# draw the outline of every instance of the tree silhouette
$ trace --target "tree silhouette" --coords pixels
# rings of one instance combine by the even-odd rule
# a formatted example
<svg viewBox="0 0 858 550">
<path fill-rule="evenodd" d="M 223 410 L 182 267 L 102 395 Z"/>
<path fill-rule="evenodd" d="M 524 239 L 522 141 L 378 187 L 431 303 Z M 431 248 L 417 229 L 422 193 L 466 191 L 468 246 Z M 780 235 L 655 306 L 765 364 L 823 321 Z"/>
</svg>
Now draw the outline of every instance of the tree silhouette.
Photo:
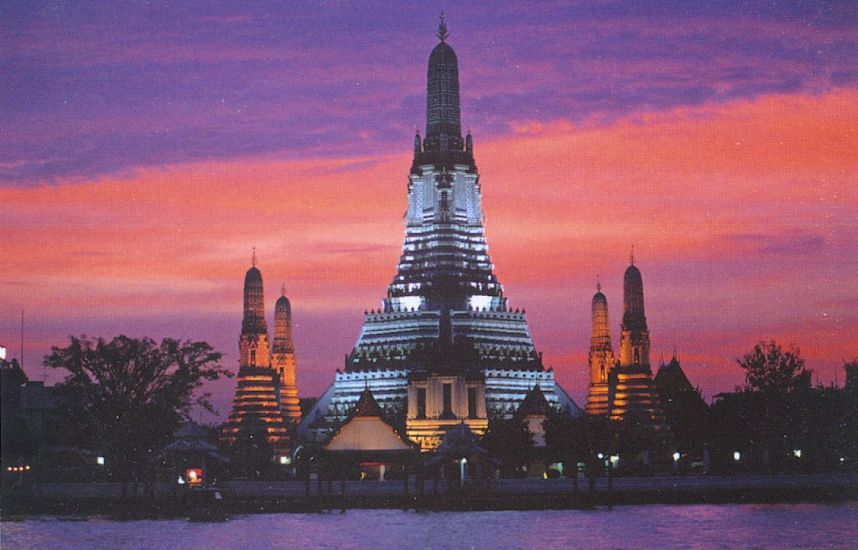
<svg viewBox="0 0 858 550">
<path fill-rule="evenodd" d="M 793 345 L 785 351 L 779 343 L 772 341 L 758 343 L 751 352 L 744 355 L 742 359 L 736 360 L 740 367 L 745 370 L 747 390 L 774 394 L 782 396 L 811 388 L 811 371 L 805 369 L 805 361 L 800 356 L 799 348 Z"/>
<path fill-rule="evenodd" d="M 527 467 L 533 455 L 533 436 L 523 420 L 516 418 L 505 419 L 501 417 L 490 418 L 487 431 L 480 443 L 489 453 L 491 457 L 501 460 L 501 473 L 503 477 L 520 477 L 523 473 L 523 468 Z"/>
<path fill-rule="evenodd" d="M 79 421 L 70 423 L 86 434 L 89 444 L 104 449 L 110 457 L 112 471 L 120 474 L 122 479 L 139 477 L 142 464 L 148 464 L 169 440 L 182 421 L 188 417 L 192 406 L 196 405 L 212 411 L 208 393 L 197 393 L 204 383 L 232 374 L 218 365 L 222 355 L 205 342 L 183 342 L 166 338 L 159 345 L 149 338 L 140 339 L 118 336 L 108 342 L 101 338 L 94 340 L 72 337 L 69 347 L 53 347 L 42 363 L 47 367 L 64 370 L 68 373 L 60 389 L 75 398 L 70 401 L 78 405 L 69 409 L 69 415 L 77 415 Z"/>
</svg>

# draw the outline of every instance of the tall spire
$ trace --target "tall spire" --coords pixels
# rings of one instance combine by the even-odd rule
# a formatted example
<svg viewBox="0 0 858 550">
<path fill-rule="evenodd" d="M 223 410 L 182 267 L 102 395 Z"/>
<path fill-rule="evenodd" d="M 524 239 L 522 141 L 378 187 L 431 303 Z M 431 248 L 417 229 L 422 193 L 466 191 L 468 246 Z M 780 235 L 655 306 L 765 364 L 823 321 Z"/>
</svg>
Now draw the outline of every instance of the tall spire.
<svg viewBox="0 0 858 550">
<path fill-rule="evenodd" d="M 624 275 L 624 297 L 622 326 L 623 336 L 621 343 L 621 364 L 626 365 L 634 364 L 641 365 L 649 365 L 649 338 L 644 306 L 644 294 L 641 273 L 636 266 L 630 264 Z M 629 347 L 628 349 L 624 347 L 627 343 Z"/>
<path fill-rule="evenodd" d="M 285 294 L 285 283 L 281 288 L 281 295 L 276 302 L 274 320 L 274 336 L 272 350 L 272 367 L 279 372 L 280 380 L 280 406 L 284 417 L 287 421 L 296 423 L 300 421 L 301 415 L 296 379 L 296 367 L 295 348 L 292 330 L 291 304 Z"/>
<path fill-rule="evenodd" d="M 609 411 L 608 379 L 615 362 L 615 357 L 612 349 L 607 299 L 601 292 L 601 285 L 597 276 L 597 291 L 592 300 L 592 330 L 591 343 L 588 361 L 590 370 L 590 381 L 587 400 L 586 410 L 589 414 L 600 415 L 607 415 Z"/>
<path fill-rule="evenodd" d="M 427 122 L 424 149 L 428 152 L 438 152 L 444 157 L 450 152 L 464 150 L 464 142 L 461 130 L 458 61 L 454 50 L 445 41 L 449 35 L 443 13 L 442 14 L 437 35 L 441 42 L 435 46 L 430 55 L 427 76 Z"/>
<path fill-rule="evenodd" d="M 634 245 L 631 246 L 630 261 L 630 265 L 634 266 Z"/>
<path fill-rule="evenodd" d="M 252 258 L 253 265 L 246 273 L 244 285 L 244 316 L 242 326 L 242 333 L 247 334 L 263 334 L 267 332 L 267 328 L 265 320 L 264 308 L 263 282 L 261 273 L 256 266 L 255 246 Z"/>
<path fill-rule="evenodd" d="M 445 20 L 445 15 L 443 11 L 441 11 L 440 16 L 439 26 L 436 35 L 441 42 L 445 42 L 446 38 L 448 38 L 449 34 Z"/>
<path fill-rule="evenodd" d="M 256 249 L 255 244 L 252 248 L 252 267 L 256 267 L 257 261 L 256 253 Z"/>
</svg>

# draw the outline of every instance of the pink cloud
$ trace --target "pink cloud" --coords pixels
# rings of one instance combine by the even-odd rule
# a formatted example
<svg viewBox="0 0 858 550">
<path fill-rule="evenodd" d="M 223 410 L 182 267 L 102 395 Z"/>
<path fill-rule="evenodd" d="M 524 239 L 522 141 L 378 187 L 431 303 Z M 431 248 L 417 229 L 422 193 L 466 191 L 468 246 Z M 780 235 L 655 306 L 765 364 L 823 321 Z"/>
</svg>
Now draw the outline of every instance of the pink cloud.
<svg viewBox="0 0 858 550">
<path fill-rule="evenodd" d="M 797 343 L 825 382 L 844 359 L 858 354 L 852 336 L 858 328 L 854 304 L 858 282 L 858 90 L 840 90 L 824 95 L 779 95 L 629 117 L 606 127 L 559 122 L 522 126 L 523 132 L 502 139 L 476 140 L 476 153 L 481 172 L 490 253 L 514 307 L 526 307 L 537 344 L 575 398 L 584 396 L 590 301 L 596 273 L 601 274 L 615 328 L 620 322 L 622 272 L 633 243 L 643 272 L 655 357 L 679 347 L 690 376 L 710 396 L 742 382 L 733 361 L 761 338 Z M 298 354 L 307 375 L 300 382 L 304 394 L 319 394 L 354 342 L 363 310 L 377 306 L 394 272 L 403 234 L 408 148 L 400 154 L 331 160 L 275 161 L 260 157 L 142 169 L 125 175 L 39 187 L 0 190 L 0 216 L 4 238 L 3 311 L 32 311 L 32 325 L 49 327 L 29 344 L 31 358 L 87 327 L 159 335 L 163 319 L 176 319 L 173 336 L 209 339 L 234 362 L 241 307 L 241 284 L 252 244 L 258 247 L 270 309 L 281 281 L 286 284 L 296 312 Z M 0 337 L 13 351 L 17 330 L 14 318 L 0 325 Z M 217 388 L 225 404 L 230 398 L 228 385 Z"/>
</svg>

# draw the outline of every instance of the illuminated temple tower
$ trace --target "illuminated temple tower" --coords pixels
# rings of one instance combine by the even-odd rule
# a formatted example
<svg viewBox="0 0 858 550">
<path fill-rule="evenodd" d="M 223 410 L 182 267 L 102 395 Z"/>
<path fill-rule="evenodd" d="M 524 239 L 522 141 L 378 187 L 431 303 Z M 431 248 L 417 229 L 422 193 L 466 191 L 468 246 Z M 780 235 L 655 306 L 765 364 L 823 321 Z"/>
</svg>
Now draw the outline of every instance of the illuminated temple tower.
<svg viewBox="0 0 858 550">
<path fill-rule="evenodd" d="M 272 367 L 264 308 L 263 282 L 261 273 L 256 266 L 256 257 L 254 252 L 252 267 L 247 271 L 244 286 L 244 313 L 239 344 L 239 369 L 232 411 L 222 431 L 222 438 L 229 443 L 234 443 L 243 436 L 264 432 L 269 445 L 276 451 L 288 447 L 289 439 L 280 404 L 280 374 Z"/>
<path fill-rule="evenodd" d="M 612 419 L 619 420 L 631 413 L 640 413 L 649 418 L 657 428 L 664 424 L 664 418 L 653 381 L 650 363 L 650 339 L 644 309 L 643 283 L 640 271 L 634 264 L 634 254 L 624 275 L 624 306 L 618 363 L 611 372 L 609 384 L 610 415 Z"/>
<path fill-rule="evenodd" d="M 536 351 L 523 310 L 511 309 L 492 267 L 484 234 L 480 178 L 474 156 L 474 142 L 470 133 L 462 137 L 457 53 L 446 42 L 448 32 L 442 15 L 437 36 L 440 41 L 429 55 L 425 138 L 414 136 L 413 159 L 408 178 L 404 244 L 398 267 L 379 310 L 365 313 L 363 325 L 352 352 L 346 356 L 345 366 L 298 431 L 322 439 L 326 430 L 343 419 L 365 388 L 369 388 L 380 405 L 398 418 L 405 416 L 409 436 L 427 449 L 437 444 L 444 430 L 463 421 L 477 433 L 485 430 L 487 414 L 512 414 L 532 387 L 539 384 L 548 401 L 578 413 L 577 407 L 554 380 L 554 372 L 543 368 L 541 354 Z"/>
<path fill-rule="evenodd" d="M 597 291 L 592 300 L 592 334 L 589 355 L 589 362 L 590 379 L 586 407 L 586 413 L 596 415 L 607 415 L 609 411 L 609 374 L 615 363 L 615 359 L 611 341 L 607 299 L 601 291 L 601 285 L 597 282 Z"/>
<path fill-rule="evenodd" d="M 292 326 L 291 305 L 285 294 L 285 285 L 281 290 L 281 295 L 275 305 L 274 328 L 274 338 L 271 357 L 272 367 L 279 373 L 280 381 L 280 404 L 283 416 L 287 422 L 297 424 L 301 418 L 301 414 L 296 379 L 296 369 L 295 348 L 292 333 Z"/>
</svg>

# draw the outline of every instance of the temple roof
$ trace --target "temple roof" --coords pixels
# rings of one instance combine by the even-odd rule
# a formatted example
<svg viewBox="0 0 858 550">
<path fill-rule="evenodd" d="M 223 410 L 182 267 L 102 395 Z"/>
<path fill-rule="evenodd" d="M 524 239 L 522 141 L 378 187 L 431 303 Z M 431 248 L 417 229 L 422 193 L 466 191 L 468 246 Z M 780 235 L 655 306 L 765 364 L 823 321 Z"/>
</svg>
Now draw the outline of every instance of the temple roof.
<svg viewBox="0 0 858 550">
<path fill-rule="evenodd" d="M 521 416 L 542 416 L 546 415 L 550 412 L 551 407 L 546 398 L 538 383 L 534 388 L 530 390 L 522 401 L 518 409 L 517 414 Z"/>
<path fill-rule="evenodd" d="M 352 417 L 358 416 L 363 417 L 383 417 L 383 411 L 378 404 L 369 388 L 366 388 L 361 394 L 353 412 Z"/>
<path fill-rule="evenodd" d="M 674 391 L 672 392 L 681 391 L 697 392 L 691 383 L 681 366 L 676 356 L 673 356 L 669 364 L 661 364 L 654 379 L 656 386 L 661 390 Z"/>
</svg>

